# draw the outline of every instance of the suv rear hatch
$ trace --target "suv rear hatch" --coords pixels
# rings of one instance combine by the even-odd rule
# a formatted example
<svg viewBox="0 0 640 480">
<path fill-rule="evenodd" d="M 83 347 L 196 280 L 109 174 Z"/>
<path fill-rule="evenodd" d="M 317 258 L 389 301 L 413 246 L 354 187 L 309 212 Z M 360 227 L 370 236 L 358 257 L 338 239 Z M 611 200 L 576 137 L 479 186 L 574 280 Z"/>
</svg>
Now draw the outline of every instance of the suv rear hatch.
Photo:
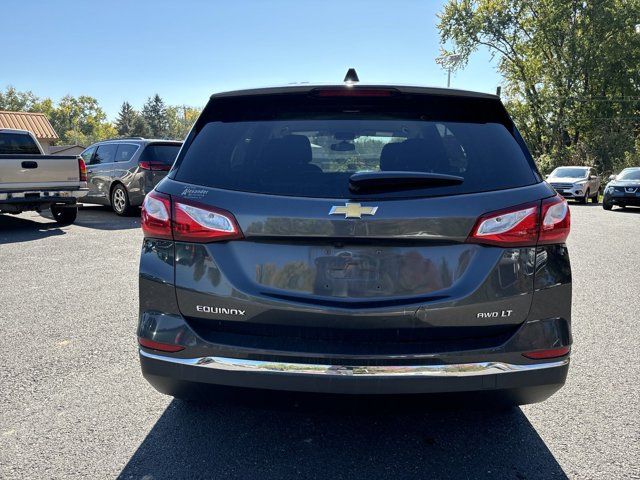
<svg viewBox="0 0 640 480">
<path fill-rule="evenodd" d="M 423 354 L 425 342 L 437 341 L 439 350 L 460 348 L 466 338 L 499 343 L 526 319 L 532 300 L 537 234 L 525 241 L 479 242 L 469 238 L 482 215 L 521 205 L 539 211 L 540 201 L 554 193 L 542 180 L 505 110 L 496 97 L 441 94 L 426 91 L 363 87 L 339 87 L 297 92 L 214 96 L 194 127 L 169 177 L 159 184 L 145 206 L 143 223 L 153 216 L 154 202 L 161 202 L 173 217 L 173 229 L 166 238 L 176 239 L 175 280 L 179 309 L 199 334 L 212 341 L 244 341 L 247 346 L 338 353 L 406 352 L 413 343 Z"/>
</svg>

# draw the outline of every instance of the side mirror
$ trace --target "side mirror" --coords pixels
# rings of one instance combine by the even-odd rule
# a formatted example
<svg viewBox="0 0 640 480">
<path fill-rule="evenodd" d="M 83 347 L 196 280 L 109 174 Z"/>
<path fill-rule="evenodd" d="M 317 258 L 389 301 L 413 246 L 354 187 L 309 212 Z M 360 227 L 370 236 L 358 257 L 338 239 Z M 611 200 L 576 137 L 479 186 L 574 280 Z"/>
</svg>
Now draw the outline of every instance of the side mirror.
<svg viewBox="0 0 640 480">
<path fill-rule="evenodd" d="M 610 175 L 609 177 L 609 181 L 612 181 L 616 179 L 617 175 Z"/>
</svg>

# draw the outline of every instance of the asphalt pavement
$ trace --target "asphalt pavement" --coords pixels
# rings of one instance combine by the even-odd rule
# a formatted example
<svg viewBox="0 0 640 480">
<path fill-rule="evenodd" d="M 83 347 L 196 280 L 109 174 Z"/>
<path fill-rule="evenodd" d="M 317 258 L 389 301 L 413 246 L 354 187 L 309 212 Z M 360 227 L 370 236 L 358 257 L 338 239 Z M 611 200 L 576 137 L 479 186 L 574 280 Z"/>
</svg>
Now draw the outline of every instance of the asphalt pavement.
<svg viewBox="0 0 640 480">
<path fill-rule="evenodd" d="M 75 225 L 60 228 L 48 218 L 32 212 L 16 216 L 0 215 L 0 479 L 132 478 L 149 480 L 183 478 L 292 478 L 347 479 L 410 478 L 607 479 L 640 478 L 640 328 L 640 209 L 605 211 L 598 205 L 571 205 L 573 228 L 569 241 L 574 279 L 573 315 L 574 351 L 567 385 L 546 402 L 503 411 L 428 406 L 402 399 L 374 404 L 364 399 L 346 402 L 249 392 L 220 392 L 209 404 L 193 405 L 161 395 L 146 384 L 139 371 L 135 334 L 137 315 L 137 267 L 142 237 L 138 217 L 121 218 L 101 207 L 82 208 Z"/>
</svg>

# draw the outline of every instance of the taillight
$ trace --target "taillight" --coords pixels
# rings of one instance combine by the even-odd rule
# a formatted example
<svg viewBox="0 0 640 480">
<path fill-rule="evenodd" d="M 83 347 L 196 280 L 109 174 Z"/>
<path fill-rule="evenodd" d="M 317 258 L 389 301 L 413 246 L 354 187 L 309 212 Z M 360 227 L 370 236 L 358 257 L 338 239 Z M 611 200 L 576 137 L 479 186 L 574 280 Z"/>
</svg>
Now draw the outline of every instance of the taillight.
<svg viewBox="0 0 640 480">
<path fill-rule="evenodd" d="M 509 247 L 526 246 L 535 246 L 539 244 L 553 244 L 566 242 L 570 228 L 570 214 L 566 200 L 559 196 L 555 196 L 542 201 L 513 207 L 509 209 L 489 213 L 481 216 L 476 223 L 467 242 Z"/>
<path fill-rule="evenodd" d="M 539 205 L 536 203 L 523 205 L 504 210 L 489 213 L 484 215 L 479 218 L 468 240 L 469 242 L 504 246 L 512 246 L 535 245 L 538 237 L 538 215 Z"/>
<path fill-rule="evenodd" d="M 87 170 L 86 165 L 84 161 L 80 156 L 78 159 L 78 161 L 79 181 L 82 182 L 87 182 Z"/>
<path fill-rule="evenodd" d="M 171 200 L 169 196 L 153 191 L 146 196 L 142 206 L 141 219 L 141 226 L 145 237 L 149 237 L 165 239 L 173 239 L 171 220 Z"/>
<path fill-rule="evenodd" d="M 194 202 L 189 202 L 154 191 L 146 196 L 142 207 L 141 224 L 145 237 L 169 239 L 180 241 L 203 243 L 218 241 L 239 239 L 244 238 L 234 216 L 230 212 Z"/>
<path fill-rule="evenodd" d="M 570 232 L 570 211 L 567 203 L 565 199 L 559 196 L 556 196 L 542 201 L 541 214 L 542 219 L 538 244 L 549 244 L 564 243 L 567 239 Z"/>
<path fill-rule="evenodd" d="M 171 169 L 171 165 L 166 164 L 158 162 L 140 161 L 139 160 L 138 164 L 140 168 L 144 170 L 155 171 L 168 171 Z"/>
<path fill-rule="evenodd" d="M 205 205 L 174 199 L 173 208 L 173 220 L 174 236 L 175 240 L 194 242 L 207 242 L 225 240 L 230 240 L 242 238 L 242 234 L 233 215 L 227 211 L 213 208 Z"/>
</svg>

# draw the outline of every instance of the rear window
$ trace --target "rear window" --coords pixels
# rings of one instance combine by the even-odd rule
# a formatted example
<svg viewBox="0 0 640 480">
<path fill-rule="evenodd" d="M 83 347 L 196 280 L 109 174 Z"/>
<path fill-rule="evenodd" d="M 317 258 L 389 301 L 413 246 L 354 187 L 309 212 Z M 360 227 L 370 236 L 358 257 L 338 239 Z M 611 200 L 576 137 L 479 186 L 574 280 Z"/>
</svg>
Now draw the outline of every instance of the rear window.
<svg viewBox="0 0 640 480">
<path fill-rule="evenodd" d="M 180 149 L 181 145 L 177 144 L 152 144 L 147 146 L 142 154 L 141 160 L 144 161 L 161 163 L 167 165 L 172 165 Z"/>
<path fill-rule="evenodd" d="M 530 159 L 511 132 L 513 127 L 499 102 L 491 99 L 401 96 L 392 99 L 342 98 L 317 98 L 295 95 L 279 97 L 227 98 L 212 100 L 196 125 L 195 133 L 179 161 L 175 180 L 204 186 L 274 195 L 338 198 L 353 198 L 359 195 L 349 190 L 349 177 L 355 173 L 387 171 L 428 172 L 460 176 L 464 178 L 463 184 L 449 186 L 427 187 L 360 194 L 367 197 L 399 197 L 461 194 L 525 186 L 539 181 Z"/>
<path fill-rule="evenodd" d="M 0 133 L 0 154 L 40 154 L 40 151 L 37 145 L 30 135 L 13 133 Z"/>
</svg>

